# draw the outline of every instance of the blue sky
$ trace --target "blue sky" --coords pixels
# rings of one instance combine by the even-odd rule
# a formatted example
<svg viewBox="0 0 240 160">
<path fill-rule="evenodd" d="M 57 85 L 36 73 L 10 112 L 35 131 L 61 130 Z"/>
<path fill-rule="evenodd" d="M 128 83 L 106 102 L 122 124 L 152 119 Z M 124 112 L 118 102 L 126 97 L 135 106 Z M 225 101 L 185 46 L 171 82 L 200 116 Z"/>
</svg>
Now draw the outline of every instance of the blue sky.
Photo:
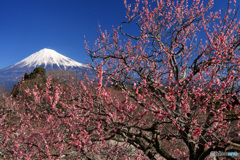
<svg viewBox="0 0 240 160">
<path fill-rule="evenodd" d="M 98 36 L 98 25 L 100 24 L 104 30 L 106 29 L 110 31 L 113 24 L 116 28 L 121 22 L 125 20 L 125 10 L 123 0 L 0 0 L 0 69 L 11 65 L 44 48 L 48 48 L 53 49 L 60 53 L 77 61 L 82 63 L 86 63 L 86 59 L 89 59 L 88 54 L 86 52 L 84 42 L 84 35 L 86 36 L 86 40 L 92 43 Z M 214 9 L 227 7 L 227 0 L 215 0 L 215 4 Z M 237 5 L 240 5 L 240 0 L 238 0 Z M 130 2 L 134 0 L 129 0 Z"/>
<path fill-rule="evenodd" d="M 100 24 L 103 29 L 111 29 L 112 25 L 117 26 L 125 19 L 125 8 L 122 0 L 0 0 L 0 69 L 13 64 L 25 58 L 31 54 L 40 50 L 40 49 L 47 48 L 53 49 L 62 54 L 82 63 L 86 63 L 86 58 L 89 59 L 85 49 L 84 40 L 84 34 L 89 42 L 93 42 L 98 36 L 98 25 Z"/>
</svg>

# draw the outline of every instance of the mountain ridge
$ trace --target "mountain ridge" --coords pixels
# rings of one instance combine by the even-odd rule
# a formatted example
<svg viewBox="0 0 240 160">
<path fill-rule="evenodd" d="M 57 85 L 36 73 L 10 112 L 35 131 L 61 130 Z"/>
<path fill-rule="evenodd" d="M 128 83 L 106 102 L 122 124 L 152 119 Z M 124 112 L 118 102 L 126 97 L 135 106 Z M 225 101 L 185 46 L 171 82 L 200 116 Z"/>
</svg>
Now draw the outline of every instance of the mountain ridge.
<svg viewBox="0 0 240 160">
<path fill-rule="evenodd" d="M 51 70 L 56 70 L 54 69 L 61 70 L 68 70 L 77 73 L 82 72 L 82 73 L 87 69 L 91 70 L 89 66 L 85 64 L 80 63 L 74 60 L 59 53 L 52 49 L 44 48 L 39 51 L 34 53 L 22 60 L 10 66 L 0 69 L 0 85 L 5 85 L 6 88 L 10 88 L 15 84 L 22 79 L 24 73 L 29 71 L 32 72 L 34 68 L 38 67 L 42 67 L 46 69 L 46 71 Z M 90 74 L 94 74 L 90 71 L 90 73 L 88 72 Z"/>
</svg>

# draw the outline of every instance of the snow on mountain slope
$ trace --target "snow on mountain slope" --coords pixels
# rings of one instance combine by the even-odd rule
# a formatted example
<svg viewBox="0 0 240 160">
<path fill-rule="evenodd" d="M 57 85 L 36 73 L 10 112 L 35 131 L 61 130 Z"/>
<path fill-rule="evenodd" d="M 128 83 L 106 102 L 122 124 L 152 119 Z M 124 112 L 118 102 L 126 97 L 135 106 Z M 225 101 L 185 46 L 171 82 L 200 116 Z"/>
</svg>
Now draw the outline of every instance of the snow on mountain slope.
<svg viewBox="0 0 240 160">
<path fill-rule="evenodd" d="M 32 67 L 36 68 L 38 66 L 43 66 L 44 68 L 48 66 L 48 65 L 52 66 L 55 65 L 62 69 L 66 69 L 68 67 L 84 67 L 88 68 L 88 66 L 84 64 L 79 63 L 67 57 L 62 55 L 55 51 L 51 49 L 49 49 L 45 48 L 33 54 L 12 66 L 10 67 L 14 67 L 17 66 L 21 68 L 24 67 Z M 63 67 L 65 68 L 62 68 Z"/>
<path fill-rule="evenodd" d="M 82 75 L 77 73 L 81 72 L 83 73 L 86 69 L 90 69 L 87 73 L 87 75 L 91 77 L 95 76 L 93 71 L 92 71 L 88 65 L 77 62 L 51 49 L 49 49 L 45 48 L 35 53 L 15 64 L 5 68 L 1 69 L 0 70 L 0 85 L 5 85 L 6 87 L 10 87 L 17 83 L 17 81 L 22 79 L 23 76 L 25 72 L 31 71 L 31 72 L 37 67 L 43 67 L 47 70 L 59 69 L 62 70 L 67 70 L 71 71 L 75 73 L 79 76 L 81 76 Z M 18 80 L 16 80 L 15 78 L 16 76 Z"/>
</svg>

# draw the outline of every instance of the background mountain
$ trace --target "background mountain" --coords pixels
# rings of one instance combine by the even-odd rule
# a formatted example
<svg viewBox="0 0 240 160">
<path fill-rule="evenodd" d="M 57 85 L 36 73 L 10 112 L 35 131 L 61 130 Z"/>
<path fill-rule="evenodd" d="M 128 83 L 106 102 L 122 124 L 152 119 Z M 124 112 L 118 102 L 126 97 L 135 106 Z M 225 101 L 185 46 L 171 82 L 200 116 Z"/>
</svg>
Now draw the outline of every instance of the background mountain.
<svg viewBox="0 0 240 160">
<path fill-rule="evenodd" d="M 62 70 L 69 71 L 73 72 L 77 74 L 77 76 L 81 76 L 80 73 L 81 72 L 83 73 L 86 69 L 90 70 L 87 73 L 90 77 L 94 75 L 94 73 L 90 68 L 88 65 L 77 62 L 55 51 L 54 50 L 45 48 L 33 54 L 19 62 L 6 68 L 0 69 L 0 85 L 4 85 L 8 91 L 9 90 L 13 87 L 14 83 L 15 84 L 22 79 L 23 75 L 27 72 L 31 72 L 37 67 L 42 67 L 46 69 L 46 71 L 53 70 Z"/>
</svg>

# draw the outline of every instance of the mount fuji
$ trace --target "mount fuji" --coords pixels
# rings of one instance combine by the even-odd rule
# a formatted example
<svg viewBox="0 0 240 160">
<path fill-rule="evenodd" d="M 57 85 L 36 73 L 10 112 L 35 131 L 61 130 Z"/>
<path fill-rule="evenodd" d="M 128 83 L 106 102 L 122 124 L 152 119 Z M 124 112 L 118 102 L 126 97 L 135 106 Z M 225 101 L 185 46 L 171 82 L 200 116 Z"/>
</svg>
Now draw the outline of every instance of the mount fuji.
<svg viewBox="0 0 240 160">
<path fill-rule="evenodd" d="M 17 83 L 16 76 L 19 82 L 19 80 L 21 80 L 25 72 L 31 71 L 31 72 L 37 67 L 42 67 L 46 69 L 46 71 L 51 70 L 57 69 L 64 70 L 69 70 L 76 73 L 82 72 L 82 73 L 87 69 L 91 70 L 89 66 L 88 65 L 77 62 L 51 49 L 50 49 L 45 48 L 35 53 L 15 64 L 5 68 L 1 69 L 0 70 L 0 85 L 4 85 L 7 89 L 12 87 L 13 85 Z M 90 71 L 86 74 L 94 74 L 93 71 Z"/>
</svg>

